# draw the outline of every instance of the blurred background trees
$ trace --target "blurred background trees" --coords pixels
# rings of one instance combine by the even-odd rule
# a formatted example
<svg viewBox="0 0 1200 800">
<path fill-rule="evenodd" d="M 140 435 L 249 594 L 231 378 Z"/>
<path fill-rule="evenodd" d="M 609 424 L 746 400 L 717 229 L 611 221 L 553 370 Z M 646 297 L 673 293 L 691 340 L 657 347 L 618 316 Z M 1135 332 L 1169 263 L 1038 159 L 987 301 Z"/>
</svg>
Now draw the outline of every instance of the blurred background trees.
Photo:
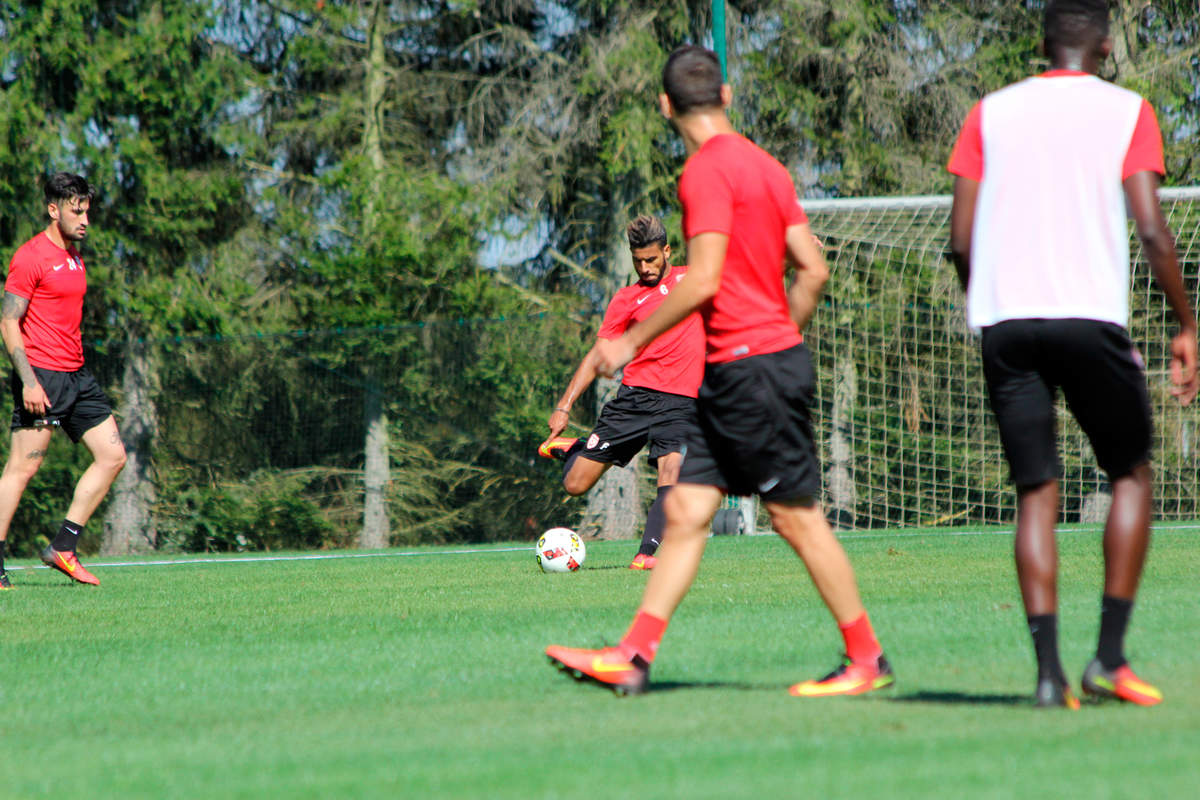
<svg viewBox="0 0 1200 800">
<path fill-rule="evenodd" d="M 96 370 L 117 404 L 131 459 L 90 542 L 114 552 L 160 547 L 204 548 L 314 546 L 519 538 L 579 516 L 582 501 L 562 499 L 555 469 L 532 458 L 550 405 L 592 339 L 606 298 L 633 278 L 622 231 L 636 213 L 659 213 L 678 232 L 675 186 L 683 150 L 654 105 L 662 62 L 680 42 L 711 44 L 711 2 L 627 0 L 154 0 L 0 0 L 0 244 L 8 254 L 45 224 L 39 181 L 60 168 L 84 173 L 100 188 L 85 256 L 91 276 L 84 335 Z M 1040 2 L 751 0 L 728 3 L 729 62 L 736 124 L 792 170 L 802 197 L 935 193 L 950 188 L 943 165 L 964 113 L 982 94 L 1039 69 Z M 1114 15 L 1115 52 L 1105 75 L 1144 93 L 1157 105 L 1167 142 L 1170 184 L 1196 183 L 1193 143 L 1200 117 L 1200 33 L 1192 2 L 1125 3 Z M 13 550 L 28 553 L 53 530 L 82 455 L 58 442 L 14 523 Z"/>
</svg>

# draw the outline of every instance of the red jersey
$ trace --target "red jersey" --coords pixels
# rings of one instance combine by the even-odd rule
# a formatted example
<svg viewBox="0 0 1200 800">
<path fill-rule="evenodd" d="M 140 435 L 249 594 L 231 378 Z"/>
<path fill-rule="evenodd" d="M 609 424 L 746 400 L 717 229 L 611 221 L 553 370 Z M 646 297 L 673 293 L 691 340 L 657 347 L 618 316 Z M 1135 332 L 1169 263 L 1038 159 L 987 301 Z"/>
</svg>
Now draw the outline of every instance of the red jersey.
<svg viewBox="0 0 1200 800">
<path fill-rule="evenodd" d="M 683 229 L 686 240 L 708 231 L 730 236 L 719 289 L 712 301 L 700 310 L 705 325 L 708 362 L 721 362 L 780 351 L 803 341 L 790 314 L 783 281 L 786 228 L 808 222 L 789 174 L 779 162 L 740 134 L 723 134 L 710 138 L 687 160 L 677 190 L 683 210 Z"/>
<path fill-rule="evenodd" d="M 11 261 L 5 285 L 5 291 L 29 300 L 27 310 L 20 324 L 26 354 L 31 365 L 45 369 L 66 372 L 78 370 L 84 365 L 80 328 L 86 284 L 86 273 L 82 259 L 74 247 L 60 248 L 43 231 L 18 248 Z"/>
<path fill-rule="evenodd" d="M 622 384 L 696 398 L 703 377 L 704 367 L 704 330 L 699 314 L 693 313 L 655 339 L 623 369 Z M 655 287 L 646 287 L 640 283 L 620 289 L 609 303 L 598 336 L 603 339 L 616 339 L 631 325 L 650 316 L 687 272 L 687 266 L 673 266 Z"/>
</svg>

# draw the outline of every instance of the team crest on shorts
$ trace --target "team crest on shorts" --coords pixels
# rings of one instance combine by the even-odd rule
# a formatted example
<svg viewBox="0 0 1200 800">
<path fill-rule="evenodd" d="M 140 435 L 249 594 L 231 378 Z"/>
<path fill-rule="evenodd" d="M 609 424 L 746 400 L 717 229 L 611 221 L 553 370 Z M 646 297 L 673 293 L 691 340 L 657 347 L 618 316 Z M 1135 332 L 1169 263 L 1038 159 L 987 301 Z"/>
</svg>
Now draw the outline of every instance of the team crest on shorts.
<svg viewBox="0 0 1200 800">
<path fill-rule="evenodd" d="M 595 449 L 595 448 L 599 442 L 599 438 L 597 434 L 594 433 L 589 436 L 586 447 L 588 449 Z"/>
</svg>

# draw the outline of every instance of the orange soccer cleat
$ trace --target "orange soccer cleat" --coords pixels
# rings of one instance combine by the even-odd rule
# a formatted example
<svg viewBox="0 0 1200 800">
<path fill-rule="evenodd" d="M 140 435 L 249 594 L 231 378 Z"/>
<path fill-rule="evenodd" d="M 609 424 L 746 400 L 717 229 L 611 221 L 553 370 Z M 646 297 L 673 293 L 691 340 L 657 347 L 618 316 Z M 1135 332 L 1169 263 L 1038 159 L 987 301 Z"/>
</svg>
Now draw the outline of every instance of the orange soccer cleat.
<svg viewBox="0 0 1200 800">
<path fill-rule="evenodd" d="M 649 665 L 636 655 L 629 659 L 620 648 L 612 647 L 594 650 L 571 648 L 553 645 L 546 648 L 546 654 L 554 665 L 579 681 L 590 680 L 610 689 L 619 695 L 642 694 L 648 687 Z"/>
<path fill-rule="evenodd" d="M 628 568 L 632 570 L 651 570 L 656 566 L 657 560 L 655 556 L 641 553 L 638 553 Z"/>
<path fill-rule="evenodd" d="M 578 437 L 566 437 L 558 436 L 550 439 L 540 445 L 538 449 L 539 455 L 545 458 L 549 458 L 561 460 L 565 460 L 569 449 L 578 441 Z"/>
<path fill-rule="evenodd" d="M 1162 702 L 1163 696 L 1158 688 L 1140 679 L 1126 663 L 1114 670 L 1106 670 L 1098 659 L 1093 659 L 1085 669 L 1080 686 L 1084 694 L 1099 698 L 1112 698 L 1144 706 L 1151 706 Z"/>
<path fill-rule="evenodd" d="M 839 667 L 821 679 L 805 681 L 789 687 L 789 694 L 796 697 L 818 697 L 844 695 L 858 695 L 893 685 L 895 681 L 894 675 L 885 657 L 881 654 L 875 663 L 855 662 L 846 657 Z"/>
<path fill-rule="evenodd" d="M 79 563 L 75 553 L 71 551 L 64 552 L 55 550 L 51 547 L 46 547 L 41 553 L 41 560 L 48 566 L 61 572 L 77 582 L 92 585 L 99 585 L 100 581 Z"/>
</svg>

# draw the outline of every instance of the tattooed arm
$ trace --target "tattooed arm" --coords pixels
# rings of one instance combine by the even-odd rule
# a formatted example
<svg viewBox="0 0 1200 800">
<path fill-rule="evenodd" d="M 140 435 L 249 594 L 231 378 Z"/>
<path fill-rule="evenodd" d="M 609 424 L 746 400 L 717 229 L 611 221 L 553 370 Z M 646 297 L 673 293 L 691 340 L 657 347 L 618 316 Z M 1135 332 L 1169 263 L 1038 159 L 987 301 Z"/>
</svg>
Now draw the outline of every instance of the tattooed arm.
<svg viewBox="0 0 1200 800">
<path fill-rule="evenodd" d="M 35 414 L 41 415 L 48 411 L 50 403 L 45 391 L 38 381 L 25 353 L 24 343 L 20 328 L 20 322 L 28 308 L 29 300 L 10 292 L 5 292 L 0 307 L 0 332 L 11 361 L 23 385 L 23 402 L 26 409 Z"/>
</svg>

